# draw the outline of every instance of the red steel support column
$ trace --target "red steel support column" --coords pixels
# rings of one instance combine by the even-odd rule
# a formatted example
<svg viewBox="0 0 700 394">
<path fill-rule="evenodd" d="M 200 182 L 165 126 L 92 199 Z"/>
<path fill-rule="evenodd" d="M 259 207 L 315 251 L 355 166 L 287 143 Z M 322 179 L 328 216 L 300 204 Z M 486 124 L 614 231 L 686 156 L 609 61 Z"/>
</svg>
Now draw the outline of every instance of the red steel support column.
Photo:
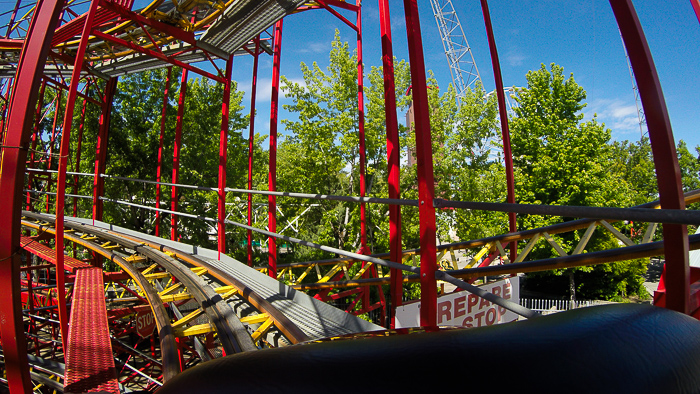
<svg viewBox="0 0 700 394">
<path fill-rule="evenodd" d="M 58 123 L 58 117 L 60 110 L 60 106 L 62 99 L 62 89 L 57 87 L 56 103 L 56 107 L 54 111 L 54 117 L 52 127 L 52 132 L 49 144 L 48 154 L 45 160 L 47 164 L 46 167 L 47 170 L 51 170 L 52 165 L 53 161 L 53 154 L 55 143 L 57 129 Z M 51 174 L 47 174 L 46 192 L 50 192 L 52 182 L 51 178 Z M 50 200 L 50 196 L 47 194 L 45 198 L 46 200 L 45 208 L 45 212 L 49 212 Z"/>
<path fill-rule="evenodd" d="M 432 148 L 429 106 L 427 92 L 427 85 L 417 0 L 404 0 L 405 13 L 412 84 L 412 93 L 415 112 L 415 126 L 417 169 L 419 200 L 419 209 L 421 257 L 420 269 L 421 297 L 420 320 L 422 326 L 434 327 L 437 323 L 437 283 L 435 277 L 435 272 L 437 268 L 436 253 L 436 217 L 433 203 L 434 195 L 434 182 Z"/>
<path fill-rule="evenodd" d="M 0 286 L 4 293 L 0 300 L 0 335 L 3 339 L 2 345 L 7 380 L 12 393 L 31 393 L 33 387 L 30 381 L 22 312 L 20 285 L 20 248 L 22 193 L 27 154 L 26 150 L 8 147 L 26 147 L 31 134 L 33 118 L 41 76 L 46 60 L 51 41 L 63 4 L 63 0 L 44 0 L 37 3 L 35 12 L 30 23 L 17 67 L 17 72 L 8 117 L 5 144 L 0 161 L 0 221 L 4 229 L 0 233 Z"/>
<path fill-rule="evenodd" d="M 365 198 L 366 192 L 366 147 L 365 138 L 364 89 L 363 57 L 362 38 L 362 23 L 361 2 L 358 0 L 357 16 L 356 20 L 357 34 L 357 70 L 358 92 L 358 134 L 359 146 L 360 196 Z M 369 255 L 371 252 L 367 245 L 367 216 L 366 205 L 363 201 L 360 205 L 360 240 L 361 248 L 360 253 Z M 368 309 L 370 306 L 370 288 L 366 286 L 361 287 L 362 294 L 361 298 L 363 308 Z M 363 278 L 369 278 L 372 271 L 368 270 L 363 274 Z M 363 261 L 362 265 L 363 269 L 367 263 Z"/>
<path fill-rule="evenodd" d="M 171 182 L 175 184 L 178 182 L 181 140 L 183 117 L 187 88 L 188 70 L 183 68 L 182 72 L 180 92 L 179 97 L 175 139 L 174 143 L 173 164 L 173 169 Z M 171 213 L 171 240 L 177 241 L 178 235 L 177 225 L 178 225 L 177 215 Z M 171 191 L 171 210 L 177 213 L 178 205 L 178 189 L 176 186 L 172 186 Z"/>
<path fill-rule="evenodd" d="M 253 185 L 253 160 L 254 138 L 254 124 L 256 103 L 257 77 L 259 59 L 260 43 L 260 35 L 255 40 L 254 60 L 253 69 L 251 93 L 250 127 L 249 140 L 248 165 L 248 190 L 252 189 Z M 252 230 L 248 229 L 247 232 L 247 262 L 249 266 L 252 266 Z M 252 227 L 252 194 L 248 192 L 247 201 L 247 225 Z"/>
<path fill-rule="evenodd" d="M 161 126 L 159 139 L 157 172 L 156 179 L 157 182 L 161 182 L 162 166 L 163 145 L 166 122 L 167 109 L 169 90 L 172 67 L 168 67 L 167 75 L 165 83 L 164 95 L 163 102 L 161 120 Z M 160 235 L 161 216 L 160 211 L 156 211 L 155 228 L 155 236 L 159 237 Z M 161 191 L 161 184 L 156 184 L 156 207 L 160 209 Z"/>
<path fill-rule="evenodd" d="M 361 4 L 358 0 L 357 19 L 356 18 L 357 33 L 357 70 L 358 92 L 358 98 L 359 146 L 360 196 L 365 198 L 366 192 L 366 155 L 365 132 L 364 95 L 363 89 L 364 85 L 363 62 L 362 39 L 361 10 Z M 363 201 L 360 205 L 360 235 L 361 253 L 366 254 L 370 254 L 367 244 L 366 204 Z M 368 289 L 365 287 L 363 291 L 369 296 Z"/>
<path fill-rule="evenodd" d="M 384 87 L 388 170 L 388 191 L 390 199 L 400 199 L 400 152 L 397 117 L 396 112 L 396 98 L 390 16 L 388 0 L 379 0 L 379 9 L 380 15 Z M 390 229 L 390 261 L 401 263 L 402 256 L 401 211 L 399 205 L 389 205 Z M 395 313 L 396 307 L 402 304 L 403 289 L 402 282 L 402 271 L 397 269 L 390 269 L 391 318 L 391 328 L 395 328 Z"/>
<path fill-rule="evenodd" d="M 101 113 L 99 124 L 98 140 L 96 146 L 96 155 L 93 185 L 93 220 L 102 220 L 103 216 L 103 201 L 99 199 L 104 195 L 104 178 L 100 175 L 104 174 L 106 167 L 106 154 L 108 146 L 109 129 L 111 116 L 112 103 L 116 89 L 118 80 L 115 76 L 107 82 L 103 93 Z"/>
<path fill-rule="evenodd" d="M 218 248 L 219 260 L 221 253 L 226 253 L 226 238 L 225 225 L 224 221 L 226 216 L 226 191 L 225 193 L 226 183 L 227 149 L 229 122 L 229 108 L 233 55 L 230 55 L 226 63 L 226 69 L 222 105 L 222 116 L 220 136 L 219 168 L 218 171 Z"/>
<path fill-rule="evenodd" d="M 699 22 L 700 22 L 700 0 L 690 0 L 690 1 L 692 5 Z"/>
<path fill-rule="evenodd" d="M 84 98 L 82 105 L 80 126 L 79 124 L 78 140 L 75 166 L 74 171 L 79 173 L 80 171 L 81 152 L 85 118 L 87 102 Z M 77 195 L 78 191 L 79 177 L 78 175 L 74 175 L 73 194 Z M 77 197 L 73 197 L 73 217 L 77 217 Z M 86 96 L 88 92 L 88 89 L 86 89 Z M 75 254 L 75 248 L 74 251 Z"/>
<path fill-rule="evenodd" d="M 9 104 L 11 93 L 12 78 L 8 79 L 5 93 L 4 97 L 5 101 L 0 112 L 0 143 L 4 141 L 6 134 L 6 125 L 7 113 L 10 111 Z M 0 152 L 3 150 L 0 148 Z"/>
<path fill-rule="evenodd" d="M 46 81 L 42 79 L 42 82 L 39 94 L 39 98 L 36 109 L 34 131 L 32 134 L 31 150 L 30 155 L 29 168 L 35 168 L 35 153 L 37 142 L 40 137 L 39 136 L 41 120 L 41 116 L 46 85 Z M 27 177 L 27 190 L 33 190 L 32 182 L 34 173 L 32 172 L 28 172 Z M 27 191 L 26 200 L 26 208 L 29 212 L 32 210 L 31 193 Z"/>
<path fill-rule="evenodd" d="M 631 0 L 611 0 L 610 2 L 626 47 L 637 83 L 648 126 L 649 136 L 655 164 L 661 209 L 685 209 L 680 170 L 671 126 L 665 101 L 658 76 L 647 41 Z M 690 270 L 688 260 L 688 247 L 687 226 L 664 224 L 663 229 L 665 258 L 666 262 L 666 304 L 667 308 L 687 314 L 693 312 L 689 310 Z"/>
<path fill-rule="evenodd" d="M 495 80 L 499 111 L 501 124 L 507 185 L 507 202 L 515 204 L 514 183 L 514 177 L 512 157 L 509 130 L 508 116 L 507 112 L 501 69 L 490 16 L 487 0 L 481 0 L 482 10 L 486 28 Z M 509 232 L 517 232 L 517 227 L 516 216 L 515 212 L 509 212 Z M 510 262 L 515 261 L 517 254 L 517 243 L 513 241 L 510 245 Z"/>
<path fill-rule="evenodd" d="M 56 205 L 55 235 L 56 266 L 58 310 L 63 351 L 67 352 L 68 334 L 68 320 L 65 287 L 64 252 L 64 214 L 67 164 L 70 151 L 70 138 L 73 115 L 83 61 L 94 17 L 99 4 L 99 0 L 93 0 L 87 13 L 73 67 L 63 122 L 58 164 Z"/>
<path fill-rule="evenodd" d="M 276 165 L 277 143 L 278 103 L 280 71 L 282 28 L 283 28 L 283 19 L 281 19 L 275 24 L 274 37 L 273 72 L 272 77 L 271 105 L 270 126 L 269 170 L 269 180 L 268 187 L 269 191 L 276 191 Z M 273 278 L 277 278 L 276 268 L 277 256 L 276 240 L 273 236 L 268 238 L 268 275 Z M 276 232 L 276 198 L 273 194 L 268 197 L 268 230 L 271 232 Z"/>
</svg>

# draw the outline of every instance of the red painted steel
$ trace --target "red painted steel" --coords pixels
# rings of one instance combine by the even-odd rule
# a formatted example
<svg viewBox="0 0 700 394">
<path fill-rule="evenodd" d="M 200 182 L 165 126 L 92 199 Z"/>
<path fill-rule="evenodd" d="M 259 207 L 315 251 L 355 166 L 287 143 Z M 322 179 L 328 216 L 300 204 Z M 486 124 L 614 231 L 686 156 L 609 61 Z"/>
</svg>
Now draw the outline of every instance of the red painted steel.
<svg viewBox="0 0 700 394">
<path fill-rule="evenodd" d="M 112 350 L 109 327 L 104 296 L 104 286 L 101 268 L 89 268 L 78 270 L 76 277 L 70 318 L 71 322 L 71 327 L 66 355 L 65 376 L 65 391 L 74 393 L 95 392 L 120 393 Z"/>
<path fill-rule="evenodd" d="M 435 272 L 437 268 L 436 253 L 436 220 L 435 209 L 433 205 L 434 193 L 434 184 L 429 106 L 427 92 L 426 75 L 418 9 L 416 0 L 404 0 L 405 13 L 412 84 L 413 105 L 415 112 L 415 126 L 417 169 L 418 182 L 421 255 L 420 270 L 421 282 L 421 303 L 420 318 L 421 326 L 434 327 L 437 323 L 437 283 L 435 277 Z"/>
<path fill-rule="evenodd" d="M 74 172 L 80 173 L 80 165 L 82 149 L 82 144 L 84 129 L 85 117 L 87 104 L 87 100 L 83 100 L 77 142 L 76 156 L 76 160 L 74 164 Z M 79 175 L 73 175 L 73 194 L 76 195 L 78 194 L 79 179 Z M 77 217 L 77 197 L 73 197 L 73 217 Z M 88 91 L 86 86 L 86 88 L 86 94 Z M 75 248 L 74 251 L 75 254 Z"/>
<path fill-rule="evenodd" d="M 4 293 L 0 300 L 0 335 L 3 339 L 2 345 L 8 384 L 12 392 L 32 392 L 32 387 L 29 376 L 26 342 L 21 308 L 19 243 L 21 230 L 21 201 L 27 150 L 8 147 L 27 147 L 31 133 L 41 74 L 44 67 L 49 49 L 49 43 L 56 26 L 63 1 L 59 0 L 45 0 L 38 3 L 28 29 L 18 64 L 7 124 L 7 134 L 0 164 L 0 221 L 4 229 L 0 233 L 0 287 Z"/>
<path fill-rule="evenodd" d="M 104 195 L 104 179 L 101 175 L 105 173 L 106 165 L 106 154 L 108 146 L 109 129 L 111 116 L 111 111 L 113 99 L 116 90 L 118 78 L 114 77 L 109 80 L 106 85 L 102 96 L 101 113 L 99 124 L 98 140 L 96 146 L 96 155 L 94 176 L 93 183 L 93 220 L 102 220 L 103 214 L 103 201 L 99 199 Z"/>
<path fill-rule="evenodd" d="M 379 0 L 379 4 L 383 67 L 385 116 L 386 121 L 388 173 L 388 198 L 395 199 L 400 199 L 400 151 L 398 129 L 398 122 L 396 112 L 396 97 L 393 58 L 393 47 L 391 33 L 391 24 L 388 0 Z M 402 263 L 401 209 L 400 205 L 389 205 L 390 232 L 389 236 L 390 252 L 390 260 L 395 262 Z M 395 309 L 402 304 L 403 289 L 402 280 L 402 271 L 397 269 L 390 269 L 391 318 L 391 328 L 395 328 Z"/>
<path fill-rule="evenodd" d="M 690 0 L 691 3 L 697 18 L 700 23 L 700 0 Z"/>
<path fill-rule="evenodd" d="M 230 56 L 226 63 L 226 67 L 222 106 L 222 116 L 220 136 L 219 166 L 218 175 L 218 251 L 220 260 L 220 254 L 226 252 L 226 233 L 224 221 L 226 217 L 226 175 L 228 140 L 229 118 L 229 107 L 232 71 L 233 59 L 233 55 Z"/>
<path fill-rule="evenodd" d="M 281 45 L 283 22 L 282 18 L 275 24 L 274 37 L 273 72 L 272 77 L 271 105 L 270 126 L 269 168 L 268 187 L 268 191 L 276 191 L 276 166 L 277 144 L 277 127 L 278 119 L 280 66 L 281 54 Z M 277 265 L 277 254 L 276 239 L 273 237 L 268 237 L 268 275 L 276 279 L 277 275 L 276 269 Z M 276 198 L 273 194 L 268 197 L 268 230 L 271 232 L 276 232 Z"/>
<path fill-rule="evenodd" d="M 21 0 L 17 0 L 9 21 L 5 36 L 5 38 L 9 39 L 13 28 L 14 22 L 18 12 L 21 2 Z"/>
<path fill-rule="evenodd" d="M 35 168 L 35 156 L 37 143 L 40 138 L 39 133 L 40 133 L 41 113 L 43 105 L 46 82 L 43 78 L 39 94 L 39 98 L 36 110 L 34 130 L 32 134 L 31 149 L 30 153 L 29 168 Z M 27 192 L 26 197 L 26 210 L 31 211 L 33 209 L 31 192 Z M 34 174 L 32 171 L 27 174 L 27 182 L 28 190 L 34 189 L 32 182 Z"/>
<path fill-rule="evenodd" d="M 170 81 L 172 71 L 172 67 L 168 67 L 168 69 L 165 84 L 161 120 L 161 124 L 159 138 L 158 157 L 156 181 L 160 183 L 161 181 L 162 165 L 163 145 L 166 122 L 168 98 L 169 93 Z M 161 214 L 160 211 L 156 211 L 155 228 L 155 236 L 160 237 Z M 161 184 L 156 184 L 156 207 L 160 209 L 161 191 Z"/>
<path fill-rule="evenodd" d="M 610 2 L 627 49 L 636 80 L 648 127 L 649 136 L 656 170 L 660 204 L 662 209 L 685 209 L 680 170 L 671 126 L 665 101 L 658 76 L 647 41 L 631 0 L 611 0 Z M 683 225 L 663 224 L 663 230 L 666 267 L 667 308 L 684 313 L 689 313 L 690 270 L 688 262 L 688 246 L 687 227 Z"/>
<path fill-rule="evenodd" d="M 54 150 L 58 124 L 58 118 L 60 111 L 60 107 L 62 99 L 62 91 L 60 88 L 57 90 L 56 101 L 56 107 L 54 111 L 54 117 L 52 127 L 52 132 L 51 137 L 49 142 L 48 153 L 47 157 L 45 159 L 47 164 L 46 167 L 48 170 L 52 170 L 53 156 L 53 150 Z M 45 189 L 46 193 L 51 191 L 52 180 L 51 175 L 48 175 Z M 50 196 L 47 194 L 45 198 L 45 212 L 49 212 L 50 208 Z"/>
<path fill-rule="evenodd" d="M 365 198 L 366 192 L 366 161 L 365 126 L 364 99 L 364 93 L 363 89 L 364 85 L 362 41 L 361 7 L 358 6 L 356 23 L 357 37 L 357 71 L 358 93 L 358 114 L 359 164 L 360 196 Z M 360 241 L 361 249 L 360 253 L 367 254 L 371 253 L 367 246 L 366 204 L 363 201 L 360 205 Z"/>
<path fill-rule="evenodd" d="M 55 225 L 56 269 L 58 300 L 58 311 L 64 352 L 67 348 L 68 334 L 68 314 L 66 308 L 64 257 L 64 229 L 66 174 L 70 149 L 70 137 L 73 120 L 73 115 L 82 65 L 94 17 L 99 5 L 99 0 L 92 0 L 90 7 L 86 15 L 85 22 L 76 54 L 76 60 L 72 72 L 63 121 L 58 163 L 57 186 L 55 209 L 56 220 Z"/>
<path fill-rule="evenodd" d="M 507 203 L 515 203 L 514 180 L 514 175 L 510 139 L 508 118 L 501 69 L 490 16 L 487 0 L 481 0 L 481 6 L 486 28 L 495 80 L 502 134 L 507 186 Z M 513 212 L 508 212 L 509 224 L 509 232 L 517 232 L 516 214 Z M 513 241 L 510 245 L 510 260 L 515 261 L 517 254 L 517 243 Z"/>
<path fill-rule="evenodd" d="M 181 78 L 181 83 L 179 95 L 175 139 L 174 144 L 172 177 L 171 182 L 175 185 L 178 181 L 181 144 L 182 127 L 186 93 L 187 89 L 188 70 L 183 68 Z M 171 240 L 177 241 L 178 235 L 178 228 L 177 230 L 178 220 L 177 215 L 171 213 Z M 178 207 L 178 190 L 177 186 L 171 186 L 171 210 L 177 213 Z"/>
<path fill-rule="evenodd" d="M 253 186 L 253 161 L 254 139 L 254 126 L 256 102 L 257 82 L 257 78 L 260 49 L 260 35 L 255 40 L 254 62 L 253 67 L 251 93 L 250 127 L 249 138 L 248 165 L 248 189 L 251 190 Z M 247 232 L 247 264 L 252 267 L 252 230 L 248 229 Z M 252 227 L 252 194 L 248 192 L 247 199 L 247 225 Z"/>
<path fill-rule="evenodd" d="M 20 246 L 25 250 L 34 255 L 55 265 L 57 264 L 57 251 L 41 243 L 33 238 L 22 236 L 20 240 Z M 91 265 L 77 259 L 64 255 L 64 269 L 73 274 L 79 269 L 84 268 L 90 268 Z"/>
<path fill-rule="evenodd" d="M 173 56 L 167 56 L 159 52 L 138 46 L 138 45 L 114 36 L 109 35 L 97 30 L 93 30 L 92 34 L 101 39 L 105 40 L 147 55 L 152 57 L 193 72 L 211 79 L 218 82 L 223 82 L 223 78 L 178 60 Z M 189 50 L 195 50 L 193 48 Z"/>
</svg>

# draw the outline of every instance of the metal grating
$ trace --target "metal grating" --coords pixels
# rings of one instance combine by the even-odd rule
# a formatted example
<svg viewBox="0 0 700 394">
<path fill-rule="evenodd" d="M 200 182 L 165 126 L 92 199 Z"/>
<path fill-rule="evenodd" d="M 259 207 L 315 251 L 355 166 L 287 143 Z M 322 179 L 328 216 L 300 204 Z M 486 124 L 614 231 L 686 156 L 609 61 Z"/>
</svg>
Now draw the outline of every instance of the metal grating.
<svg viewBox="0 0 700 394">
<path fill-rule="evenodd" d="M 20 241 L 21 247 L 25 250 L 53 264 L 56 264 L 56 254 L 55 250 L 40 243 L 32 238 L 23 236 Z M 66 255 L 64 255 L 64 269 L 72 273 L 81 268 L 90 268 L 91 265 Z"/>
<path fill-rule="evenodd" d="M 234 2 L 212 25 L 201 37 L 200 41 L 218 48 L 229 54 L 234 52 L 277 21 L 303 4 L 306 0 L 271 0 L 265 1 L 242 0 Z"/>
<path fill-rule="evenodd" d="M 96 268 L 79 269 L 76 276 L 70 320 L 70 328 L 66 355 L 65 378 L 65 393 L 99 392 L 119 393 L 119 389 L 109 333 L 109 329 L 104 298 L 104 286 L 101 268 Z"/>
</svg>

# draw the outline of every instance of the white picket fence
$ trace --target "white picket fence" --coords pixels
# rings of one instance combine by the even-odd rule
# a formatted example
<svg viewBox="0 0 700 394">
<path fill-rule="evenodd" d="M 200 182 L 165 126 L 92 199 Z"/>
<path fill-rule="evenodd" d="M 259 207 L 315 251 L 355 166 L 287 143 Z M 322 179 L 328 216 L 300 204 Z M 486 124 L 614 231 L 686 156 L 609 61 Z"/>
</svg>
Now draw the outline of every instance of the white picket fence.
<svg viewBox="0 0 700 394">
<path fill-rule="evenodd" d="M 520 298 L 520 305 L 532 310 L 546 314 L 554 313 L 573 309 L 603 304 L 608 302 L 596 300 L 577 300 L 575 301 L 565 300 Z"/>
</svg>

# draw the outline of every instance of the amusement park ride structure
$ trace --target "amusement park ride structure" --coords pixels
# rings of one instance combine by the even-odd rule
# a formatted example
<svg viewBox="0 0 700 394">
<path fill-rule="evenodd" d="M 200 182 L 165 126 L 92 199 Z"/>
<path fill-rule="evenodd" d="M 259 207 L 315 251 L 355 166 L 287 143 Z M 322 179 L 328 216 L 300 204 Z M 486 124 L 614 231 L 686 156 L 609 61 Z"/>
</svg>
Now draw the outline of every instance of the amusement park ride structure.
<svg viewBox="0 0 700 394">
<path fill-rule="evenodd" d="M 446 282 L 526 318 L 537 318 L 538 326 L 516 323 L 508 327 L 551 328 L 563 321 L 545 317 L 473 285 L 473 278 L 578 266 L 665 255 L 664 285 L 655 296 L 655 303 L 672 311 L 656 312 L 655 328 L 674 323 L 683 339 L 698 335 L 697 323 L 682 314 L 700 317 L 700 275 L 688 266 L 688 250 L 700 248 L 700 235 L 688 236 L 686 224 L 700 224 L 698 212 L 685 210 L 685 204 L 700 200 L 700 192 L 683 194 L 673 135 L 654 63 L 631 0 L 614 0 L 610 2 L 629 56 L 646 117 L 657 175 L 659 202 L 631 208 L 572 207 L 516 204 L 504 89 L 487 0 L 481 0 L 498 97 L 508 188 L 507 203 L 447 201 L 435 197 L 426 74 L 417 1 L 404 0 L 415 124 L 418 200 L 401 199 L 399 184 L 399 144 L 394 85 L 392 36 L 388 0 L 379 0 L 385 102 L 389 198 L 366 197 L 362 36 L 362 5 L 338 0 L 299 0 L 157 1 L 137 10 L 132 0 L 95 0 L 83 2 L 44 0 L 24 5 L 18 0 L 8 19 L 0 47 L 2 160 L 0 172 L 0 286 L 5 294 L 0 301 L 0 333 L 5 374 L 2 378 L 12 392 L 64 390 L 68 392 L 154 390 L 172 392 L 204 382 L 208 365 L 235 369 L 241 355 L 264 368 L 278 357 L 318 357 L 314 349 L 328 349 L 324 357 L 340 357 L 350 351 L 332 343 L 258 351 L 333 337 L 388 336 L 406 331 L 386 331 L 353 315 L 379 310 L 392 316 L 401 303 L 403 282 L 421 283 L 420 331 L 441 331 L 437 326 L 437 282 Z M 313 195 L 276 190 L 278 104 L 283 17 L 311 10 L 327 11 L 357 33 L 360 196 Z M 168 67 L 155 181 L 131 179 L 105 174 L 112 106 L 119 76 Z M 265 52 L 273 56 L 268 191 L 252 190 L 253 116 L 249 144 L 248 189 L 227 188 L 226 178 L 229 105 L 233 56 L 254 56 L 251 114 L 255 112 L 258 57 Z M 178 184 L 186 90 L 189 72 L 223 84 L 217 187 Z M 277 233 L 276 197 L 346 201 L 360 203 L 360 249 L 353 253 Z M 436 208 L 507 211 L 510 233 L 499 236 L 436 246 Z M 175 136 L 171 182 L 162 182 L 163 137 L 172 65 L 182 69 Z M 102 222 L 104 202 L 155 211 L 156 235 L 148 235 Z M 365 204 L 389 204 L 389 254 L 368 255 Z M 83 133 L 97 134 L 94 173 L 68 168 L 75 106 L 82 99 L 76 156 L 80 157 Z M 192 217 L 217 225 L 217 251 L 179 242 L 178 217 Z M 117 200 L 104 194 L 107 180 L 156 184 L 155 208 Z M 188 188 L 217 194 L 217 218 L 197 217 L 178 210 L 178 194 Z M 333 260 L 277 264 L 277 238 L 341 255 Z M 402 250 L 400 206 L 418 206 L 420 222 L 420 249 Z M 358 342 L 356 357 L 374 357 L 372 343 L 400 364 L 405 341 L 373 337 Z M 248 230 L 248 266 L 226 255 L 226 230 L 234 225 Z M 451 333 L 427 333 L 416 336 L 420 349 L 457 343 L 470 347 L 469 331 L 457 330 Z M 551 215 L 581 219 L 542 228 L 517 231 L 515 214 Z M 582 253 L 596 228 L 611 232 L 625 247 L 593 253 Z M 248 215 L 246 225 L 226 218 L 226 194 L 247 194 Z M 696 356 L 669 358 L 673 373 L 658 380 L 688 386 L 694 378 L 687 373 L 679 379 L 673 367 L 690 360 L 698 365 L 698 341 L 681 346 Z M 268 237 L 268 265 L 251 269 L 252 231 Z M 651 223 L 639 245 L 610 224 L 623 219 Z M 252 194 L 268 196 L 268 229 L 252 227 Z M 474 258 L 467 268 L 439 267 L 437 262 L 456 251 L 475 249 Z M 538 240 L 544 239 L 561 257 L 544 260 L 526 260 Z M 585 230 L 574 251 L 564 251 L 550 235 Z M 98 131 L 84 128 L 87 105 L 95 106 L 101 112 Z M 51 136 L 40 135 L 40 123 L 51 104 L 55 106 Z M 601 308 L 615 321 L 634 320 L 635 312 Z M 92 200 L 91 217 L 77 217 L 77 198 Z M 92 196 L 77 195 L 79 178 L 91 178 Z M 346 313 L 322 302 L 353 297 Z M 163 209 L 160 200 L 162 187 L 172 187 L 170 209 Z M 161 214 L 170 215 L 170 240 L 160 234 Z M 494 343 L 506 344 L 509 330 L 489 331 Z M 578 314 L 597 324 L 608 321 L 594 312 Z M 46 195 L 45 213 L 38 212 L 35 195 Z M 651 242 L 658 223 L 663 223 L 663 241 Z M 446 44 L 446 52 L 455 54 L 455 68 L 464 54 Z M 73 198 L 73 217 L 66 218 L 66 198 Z M 370 288 L 379 289 L 380 301 L 370 304 Z M 45 104 L 47 89 L 56 90 L 57 100 Z M 382 284 L 389 284 L 390 304 L 383 299 Z M 50 141 L 48 152 L 37 149 L 39 140 Z M 261 371 L 248 375 L 266 383 Z M 229 375 L 218 373 L 211 386 Z M 630 352 L 637 348 L 626 343 L 620 346 Z M 348 272 L 352 266 L 360 270 L 351 278 Z M 419 266 L 405 263 L 419 256 Z M 316 272 L 316 282 L 302 281 Z M 696 12 L 700 13 L 698 0 L 691 0 Z M 603 378 L 625 380 L 625 374 Z M 668 352 L 681 351 L 670 342 Z M 326 366 L 348 367 L 330 361 Z"/>
</svg>

